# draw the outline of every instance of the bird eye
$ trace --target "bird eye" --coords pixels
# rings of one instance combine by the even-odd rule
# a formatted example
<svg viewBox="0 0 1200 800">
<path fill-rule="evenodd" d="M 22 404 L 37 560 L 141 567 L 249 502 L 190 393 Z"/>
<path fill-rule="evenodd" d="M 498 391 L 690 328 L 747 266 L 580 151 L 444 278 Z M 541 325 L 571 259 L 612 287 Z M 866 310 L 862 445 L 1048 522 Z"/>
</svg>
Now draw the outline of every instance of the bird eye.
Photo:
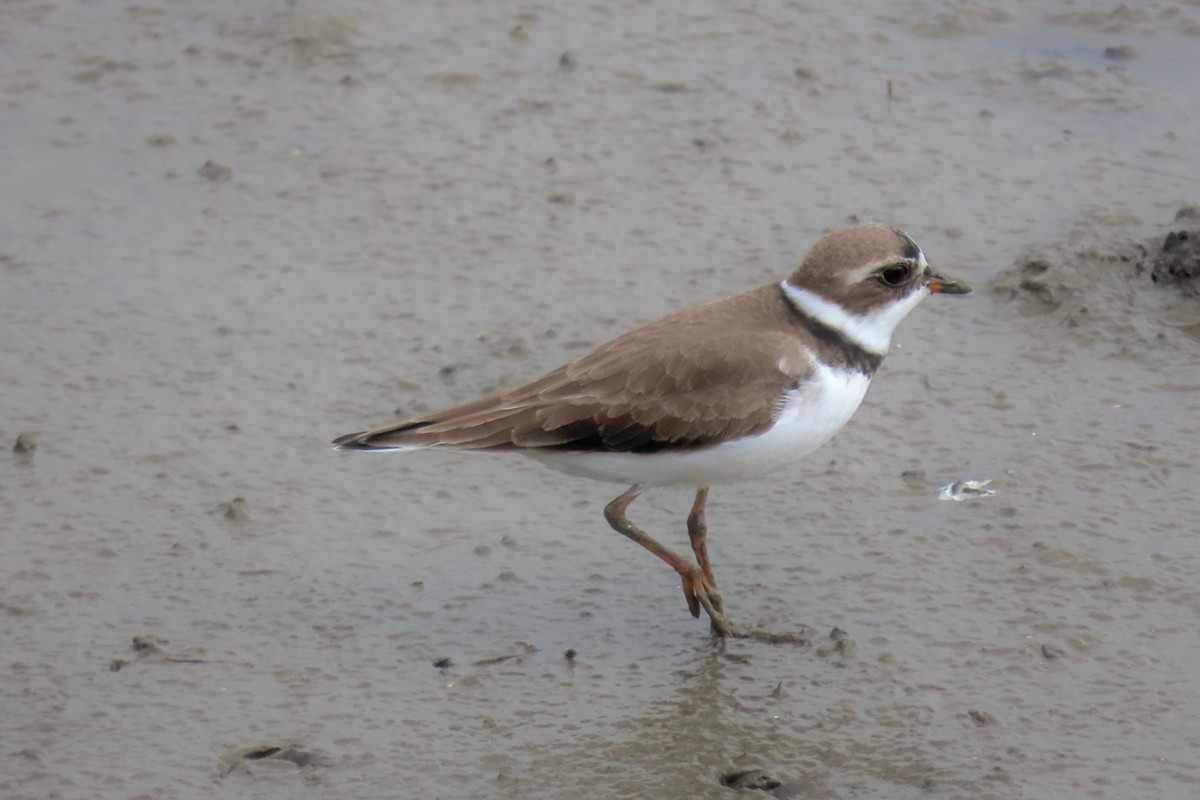
<svg viewBox="0 0 1200 800">
<path fill-rule="evenodd" d="M 907 262 L 902 262 L 890 266 L 882 270 L 878 275 L 881 282 L 890 287 L 898 287 L 902 285 L 907 281 L 911 274 L 911 264 Z"/>
</svg>

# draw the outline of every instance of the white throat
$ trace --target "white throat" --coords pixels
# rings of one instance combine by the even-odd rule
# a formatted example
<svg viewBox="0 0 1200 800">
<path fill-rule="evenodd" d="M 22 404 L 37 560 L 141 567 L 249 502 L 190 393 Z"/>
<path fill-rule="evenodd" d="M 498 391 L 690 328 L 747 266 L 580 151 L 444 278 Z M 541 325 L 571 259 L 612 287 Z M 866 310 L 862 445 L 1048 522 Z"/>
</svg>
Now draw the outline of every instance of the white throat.
<svg viewBox="0 0 1200 800">
<path fill-rule="evenodd" d="M 849 339 L 867 351 L 880 356 L 886 355 L 889 349 L 891 336 L 896 326 L 928 293 L 928 289 L 922 287 L 913 291 L 909 294 L 868 314 L 851 314 L 840 305 L 806 289 L 795 287 L 785 280 L 781 284 L 784 293 L 798 310 L 844 334 Z"/>
</svg>

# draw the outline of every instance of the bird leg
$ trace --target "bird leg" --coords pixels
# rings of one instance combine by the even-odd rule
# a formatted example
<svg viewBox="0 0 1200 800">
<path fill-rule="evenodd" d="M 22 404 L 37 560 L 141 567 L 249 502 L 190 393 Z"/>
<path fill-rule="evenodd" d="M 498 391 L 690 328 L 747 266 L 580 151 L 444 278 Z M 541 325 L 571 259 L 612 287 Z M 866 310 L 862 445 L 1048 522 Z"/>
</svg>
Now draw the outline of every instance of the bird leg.
<svg viewBox="0 0 1200 800">
<path fill-rule="evenodd" d="M 680 575 L 687 604 L 692 615 L 698 618 L 701 607 L 709 615 L 714 632 L 721 636 L 732 635 L 733 629 L 725 615 L 715 585 L 711 580 L 711 567 L 704 571 L 664 546 L 631 523 L 626 514 L 627 508 L 641 494 L 641 488 L 635 485 L 605 506 L 605 518 L 613 529 L 636 542 L 671 566 Z M 703 530 L 703 502 L 698 494 L 696 503 L 700 505 L 700 526 Z M 703 537 L 701 537 L 701 550 L 696 552 L 703 552 Z M 689 516 L 689 530 L 693 527 Z M 703 562 L 707 564 L 707 553 Z"/>
<path fill-rule="evenodd" d="M 691 510 L 687 519 L 687 526 L 692 549 L 696 557 L 697 563 L 705 580 L 709 597 L 715 609 L 723 614 L 723 603 L 720 595 L 717 591 L 716 583 L 707 551 L 707 528 L 705 514 L 708 491 L 708 487 L 698 490 Z"/>
</svg>

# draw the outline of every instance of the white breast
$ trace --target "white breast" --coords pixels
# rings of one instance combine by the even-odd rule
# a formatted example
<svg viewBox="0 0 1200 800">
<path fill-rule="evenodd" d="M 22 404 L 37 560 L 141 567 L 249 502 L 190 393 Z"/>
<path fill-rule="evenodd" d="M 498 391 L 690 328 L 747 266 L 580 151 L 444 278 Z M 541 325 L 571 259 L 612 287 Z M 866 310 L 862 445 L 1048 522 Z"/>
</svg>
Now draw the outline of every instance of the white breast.
<svg viewBox="0 0 1200 800">
<path fill-rule="evenodd" d="M 703 487 L 734 482 L 755 477 L 789 464 L 813 452 L 840 430 L 858 408 L 869 386 L 869 377 L 857 371 L 835 370 L 819 364 L 808 382 L 784 396 L 782 410 L 773 426 L 764 433 L 697 450 L 675 452 L 667 450 L 646 454 L 618 453 L 582 453 L 528 450 L 524 453 L 559 471 L 578 476 L 630 485 Z"/>
</svg>

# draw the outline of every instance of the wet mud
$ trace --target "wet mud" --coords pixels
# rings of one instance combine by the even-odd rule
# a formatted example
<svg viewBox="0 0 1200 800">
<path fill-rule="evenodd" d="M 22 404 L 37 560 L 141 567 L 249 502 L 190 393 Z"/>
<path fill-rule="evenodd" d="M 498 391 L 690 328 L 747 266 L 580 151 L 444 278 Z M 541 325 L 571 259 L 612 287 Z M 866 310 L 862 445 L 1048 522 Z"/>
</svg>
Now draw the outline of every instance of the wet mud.
<svg viewBox="0 0 1200 800">
<path fill-rule="evenodd" d="M 1200 779 L 1195 496 L 1200 418 L 1200 298 L 1197 293 L 1200 11 L 1194 4 L 701 4 L 63 3 L 0 3 L 0 798 L 130 797 L 861 798 L 1191 798 Z M 824 450 L 774 479 L 712 489 L 708 547 L 730 616 L 764 636 L 720 642 L 686 612 L 674 574 L 607 528 L 601 510 L 622 489 L 559 476 L 520 458 L 334 454 L 334 435 L 461 401 L 534 377 L 632 326 L 683 306 L 779 280 L 822 233 L 857 219 L 902 225 L 937 265 L 977 289 L 960 304 L 925 302 L 904 322 L 860 412 Z M 667 544 L 686 548 L 687 492 L 660 491 L 640 500 L 638 524 Z M 954 503 L 938 496 L 953 485 L 987 487 Z"/>
</svg>

